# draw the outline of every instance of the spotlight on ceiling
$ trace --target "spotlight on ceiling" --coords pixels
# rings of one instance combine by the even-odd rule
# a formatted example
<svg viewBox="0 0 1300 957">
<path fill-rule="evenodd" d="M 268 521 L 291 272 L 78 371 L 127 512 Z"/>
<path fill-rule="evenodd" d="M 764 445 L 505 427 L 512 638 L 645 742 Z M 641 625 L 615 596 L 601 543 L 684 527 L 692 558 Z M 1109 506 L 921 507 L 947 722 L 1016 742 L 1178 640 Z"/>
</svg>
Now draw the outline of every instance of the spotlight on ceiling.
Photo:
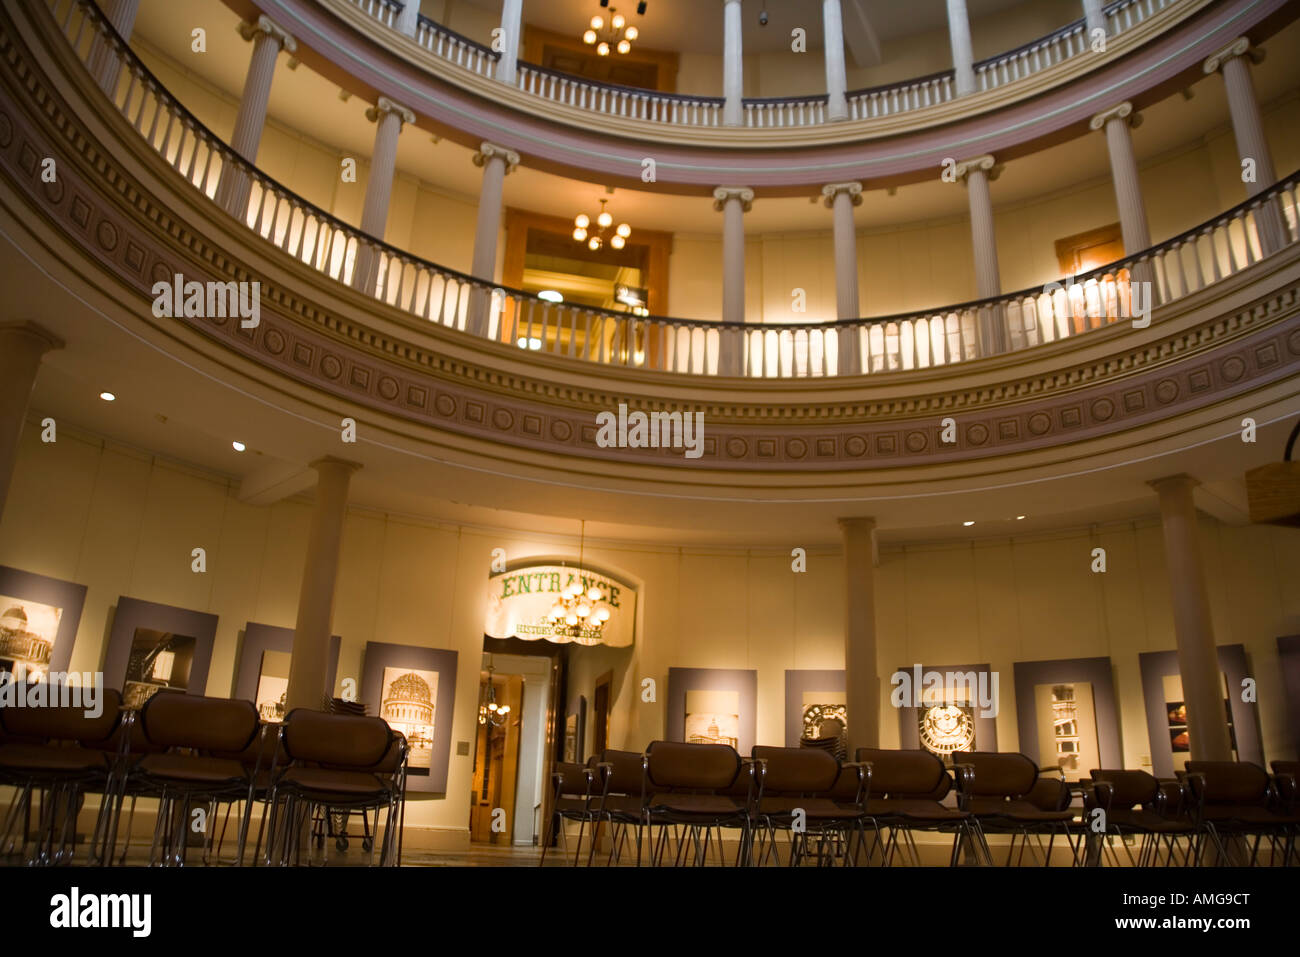
<svg viewBox="0 0 1300 957">
<path fill-rule="evenodd" d="M 99 394 L 99 396 L 103 401 L 110 402 L 115 401 L 116 397 L 114 393 L 106 391 L 104 391 Z"/>
<path fill-rule="evenodd" d="M 976 523 L 972 520 L 962 522 L 964 527 L 969 527 L 974 525 Z"/>
<path fill-rule="evenodd" d="M 1015 520 L 1023 520 L 1027 517 L 1024 515 L 1018 515 Z"/>
<path fill-rule="evenodd" d="M 232 448 L 238 452 L 242 452 L 246 450 L 246 445 L 239 441 L 232 441 Z"/>
</svg>

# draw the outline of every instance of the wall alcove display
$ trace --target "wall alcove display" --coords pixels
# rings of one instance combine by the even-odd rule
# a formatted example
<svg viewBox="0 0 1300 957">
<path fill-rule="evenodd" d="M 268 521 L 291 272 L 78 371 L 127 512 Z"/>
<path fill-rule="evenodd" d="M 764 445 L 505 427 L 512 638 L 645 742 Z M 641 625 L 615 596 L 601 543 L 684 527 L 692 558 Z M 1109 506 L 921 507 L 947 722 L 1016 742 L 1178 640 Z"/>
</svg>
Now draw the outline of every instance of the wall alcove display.
<svg viewBox="0 0 1300 957">
<path fill-rule="evenodd" d="M 1177 770 L 1182 770 L 1191 756 L 1186 721 L 1186 711 L 1176 651 L 1141 653 L 1139 659 L 1150 742 L 1153 773 L 1159 777 L 1173 777 Z M 1242 681 L 1249 676 L 1244 645 L 1217 646 L 1217 656 L 1232 749 L 1234 759 L 1264 765 L 1255 704 L 1241 701 Z"/>
<path fill-rule="evenodd" d="M 1021 752 L 1045 768 L 1060 767 L 1066 779 L 1072 781 L 1089 778 L 1091 770 L 1098 768 L 1122 768 L 1123 760 L 1111 663 L 1108 657 L 1014 663 L 1018 732 Z"/>
<path fill-rule="evenodd" d="M 239 657 L 233 697 L 253 701 L 263 721 L 278 722 L 284 718 L 284 695 L 287 688 L 294 633 L 294 629 L 249 622 L 245 628 Z M 332 694 L 335 688 L 341 636 L 331 636 L 327 657 L 326 686 Z"/>
<path fill-rule="evenodd" d="M 920 708 L 908 703 L 898 709 L 900 725 L 900 748 L 905 749 L 923 748 L 945 758 L 955 752 L 968 751 L 997 751 L 996 719 L 982 715 L 979 688 L 993 689 L 989 664 L 953 666 L 921 666 L 921 676 L 933 672 L 943 676 L 942 688 L 927 690 L 924 686 L 914 689 L 919 696 Z M 897 668 L 887 693 L 892 697 L 899 686 L 896 682 L 898 675 L 906 675 L 909 688 L 914 682 L 916 665 Z M 962 675 L 969 679 L 961 684 L 946 680 L 951 675 Z"/>
<path fill-rule="evenodd" d="M 1291 758 L 1300 757 L 1300 635 L 1278 637 L 1279 657 L 1284 688 L 1287 700 L 1287 712 L 1289 719 Z"/>
<path fill-rule="evenodd" d="M 673 741 L 728 744 L 744 755 L 749 755 L 756 741 L 757 672 L 753 670 L 670 668 L 668 679 L 668 709 L 666 739 Z"/>
<path fill-rule="evenodd" d="M 204 695 L 218 620 L 216 615 L 121 596 L 115 609 L 104 666 L 105 683 L 111 687 L 120 687 L 125 708 L 137 709 L 156 693 L 164 691 Z"/>
<path fill-rule="evenodd" d="M 802 738 L 834 737 L 840 739 L 835 753 L 846 759 L 845 749 L 847 740 L 846 713 L 846 679 L 844 670 L 786 670 L 785 675 L 785 747 L 798 747 Z"/>
<path fill-rule="evenodd" d="M 406 736 L 409 746 L 406 789 L 410 791 L 445 793 L 448 773 L 458 654 L 454 651 L 376 642 L 366 642 L 360 700 L 366 704 L 367 714 L 376 714 Z"/>
<path fill-rule="evenodd" d="M 66 672 L 70 659 L 87 591 L 86 586 L 0 565 L 0 672 L 14 675 L 17 681 L 27 677 L 40 680 L 50 671 Z"/>
</svg>

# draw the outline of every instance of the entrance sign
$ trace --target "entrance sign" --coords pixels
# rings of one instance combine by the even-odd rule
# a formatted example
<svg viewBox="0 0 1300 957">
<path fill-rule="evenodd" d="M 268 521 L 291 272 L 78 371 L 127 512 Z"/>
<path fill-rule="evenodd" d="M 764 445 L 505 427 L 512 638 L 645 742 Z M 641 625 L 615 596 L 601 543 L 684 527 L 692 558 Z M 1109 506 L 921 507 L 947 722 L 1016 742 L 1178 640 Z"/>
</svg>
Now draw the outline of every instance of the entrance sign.
<svg viewBox="0 0 1300 957">
<path fill-rule="evenodd" d="M 636 593 L 634 589 L 604 574 L 587 569 L 557 564 L 543 564 L 518 567 L 489 577 L 489 600 L 485 630 L 487 635 L 497 638 L 543 639 L 557 643 L 602 644 L 623 648 L 633 644 Z M 600 592 L 595 604 L 608 608 L 609 617 L 600 628 L 590 616 L 576 627 L 577 635 L 572 637 L 562 621 L 557 622 L 552 614 L 553 607 L 574 583 L 581 584 L 584 594 L 594 587 Z"/>
</svg>

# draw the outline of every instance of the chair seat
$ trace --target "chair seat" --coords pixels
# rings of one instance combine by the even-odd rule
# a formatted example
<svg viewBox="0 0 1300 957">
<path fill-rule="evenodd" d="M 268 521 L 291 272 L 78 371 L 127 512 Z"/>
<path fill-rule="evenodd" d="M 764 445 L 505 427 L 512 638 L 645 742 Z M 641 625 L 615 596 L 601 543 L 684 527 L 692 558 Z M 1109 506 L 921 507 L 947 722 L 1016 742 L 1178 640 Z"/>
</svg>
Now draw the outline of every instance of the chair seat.
<svg viewBox="0 0 1300 957">
<path fill-rule="evenodd" d="M 1033 823 L 1044 823 L 1067 822 L 1074 818 L 1074 812 L 1069 810 L 1053 811 L 1044 810 L 1027 801 L 1021 800 L 1005 800 L 998 798 L 981 798 L 977 797 L 970 800 L 969 811 L 979 817 L 999 818 L 1024 824 Z"/>
<path fill-rule="evenodd" d="M 867 811 L 869 816 L 885 818 L 900 818 L 906 823 L 956 823 L 964 820 L 970 815 L 958 809 L 946 807 L 935 801 L 922 798 L 886 798 L 868 800 Z"/>
<path fill-rule="evenodd" d="M 357 771 L 345 771 L 317 768 L 295 767 L 288 770 L 280 779 L 280 785 L 315 794 L 334 794 L 355 796 L 387 794 L 387 789 L 379 777 L 372 773 Z"/>
<path fill-rule="evenodd" d="M 593 808 L 603 813 L 608 813 L 618 816 L 624 816 L 639 817 L 642 809 L 642 801 L 639 796 L 629 795 L 609 795 L 602 800 L 598 799 L 593 802 Z"/>
<path fill-rule="evenodd" d="M 1203 818 L 1215 824 L 1224 824 L 1251 827 L 1278 827 L 1295 826 L 1300 823 L 1300 814 L 1290 814 L 1274 812 L 1265 807 L 1233 805 L 1210 805 L 1204 809 Z"/>
<path fill-rule="evenodd" d="M 96 771 L 106 771 L 108 767 L 108 755 L 100 751 L 78 747 L 58 747 L 47 745 L 10 742 L 0 747 L 0 768 L 12 771 L 22 771 L 40 773 L 65 773 L 69 774 Z"/>
<path fill-rule="evenodd" d="M 1107 824 L 1121 828 L 1162 834 L 1179 833 L 1190 833 L 1193 829 L 1190 822 L 1184 819 L 1166 817 L 1148 809 L 1117 808 L 1107 812 Z"/>
<path fill-rule="evenodd" d="M 807 820 L 843 820 L 856 818 L 860 812 L 851 805 L 840 805 L 827 798 L 764 797 L 759 804 L 758 812 L 763 815 L 790 816 L 797 809 L 803 809 Z"/>
<path fill-rule="evenodd" d="M 245 783 L 248 779 L 248 773 L 241 763 L 234 760 L 176 754 L 151 754 L 141 760 L 138 766 L 140 771 L 153 779 L 204 785 Z"/>
<path fill-rule="evenodd" d="M 735 816 L 741 813 L 742 809 L 732 798 L 724 795 L 694 794 L 683 794 L 670 793 L 658 795 L 651 800 L 651 810 L 662 812 L 716 817 Z"/>
</svg>

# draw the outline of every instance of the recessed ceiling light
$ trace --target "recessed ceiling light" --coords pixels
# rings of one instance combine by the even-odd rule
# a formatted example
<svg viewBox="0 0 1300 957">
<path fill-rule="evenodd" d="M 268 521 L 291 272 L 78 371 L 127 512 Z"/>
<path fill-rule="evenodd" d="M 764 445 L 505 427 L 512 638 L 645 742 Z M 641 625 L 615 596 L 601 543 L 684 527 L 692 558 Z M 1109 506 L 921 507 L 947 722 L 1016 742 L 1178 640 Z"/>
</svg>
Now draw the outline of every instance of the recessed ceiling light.
<svg viewBox="0 0 1300 957">
<path fill-rule="evenodd" d="M 537 295 L 542 300 L 554 303 L 561 303 L 564 301 L 561 293 L 555 290 L 548 289 L 540 291 Z"/>
<path fill-rule="evenodd" d="M 976 523 L 973 521 L 964 521 L 962 526 L 970 527 L 968 526 L 972 526 Z"/>
<path fill-rule="evenodd" d="M 517 343 L 520 348 L 534 350 L 540 350 L 542 347 L 542 341 L 537 338 L 531 337 L 529 338 L 520 338 Z"/>
<path fill-rule="evenodd" d="M 233 441 L 232 444 L 233 449 L 238 452 L 242 452 L 246 450 L 246 445 L 239 441 Z"/>
<path fill-rule="evenodd" d="M 99 397 L 103 400 L 109 402 L 115 401 L 116 397 L 112 392 L 104 391 L 99 394 Z"/>
<path fill-rule="evenodd" d="M 1024 515 L 1018 515 L 1015 520 L 1022 520 L 1026 518 L 1026 516 Z"/>
</svg>

